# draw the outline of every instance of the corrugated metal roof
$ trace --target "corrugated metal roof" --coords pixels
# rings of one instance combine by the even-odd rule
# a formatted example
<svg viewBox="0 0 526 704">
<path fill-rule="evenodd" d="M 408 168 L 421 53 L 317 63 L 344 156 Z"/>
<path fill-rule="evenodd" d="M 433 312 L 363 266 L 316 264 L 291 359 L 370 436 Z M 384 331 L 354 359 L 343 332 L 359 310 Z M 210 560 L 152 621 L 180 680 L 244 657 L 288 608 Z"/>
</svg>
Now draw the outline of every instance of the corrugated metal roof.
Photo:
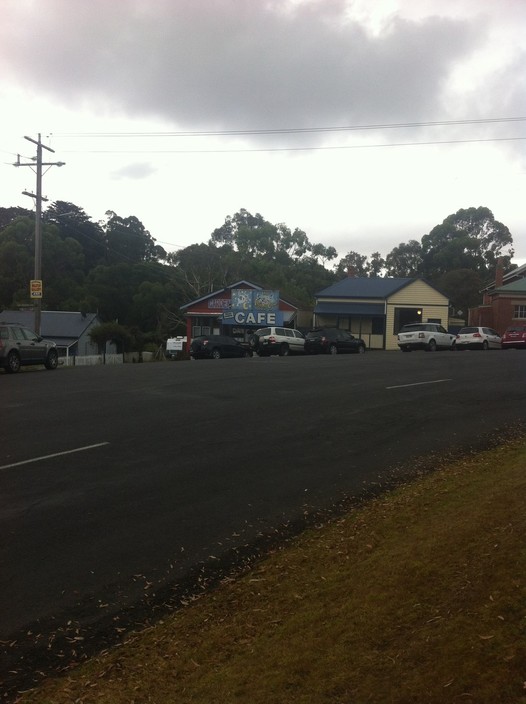
<svg viewBox="0 0 526 704">
<path fill-rule="evenodd" d="M 346 278 L 317 293 L 315 297 L 369 298 L 377 298 L 384 299 L 418 279 L 412 278 L 346 277 Z"/>
<path fill-rule="evenodd" d="M 509 284 L 504 285 L 491 291 L 490 294 L 511 292 L 509 293 L 526 293 L 526 278 L 522 278 L 513 282 Z"/>
<path fill-rule="evenodd" d="M 58 343 L 59 339 L 67 340 L 72 339 L 78 340 L 86 330 L 94 324 L 99 324 L 99 320 L 97 314 L 93 313 L 85 314 L 78 312 L 54 311 L 41 311 L 41 336 L 53 339 Z M 18 323 L 30 329 L 34 329 L 34 312 L 29 310 L 19 311 L 5 310 L 0 313 L 0 321 L 14 323 Z"/>
</svg>

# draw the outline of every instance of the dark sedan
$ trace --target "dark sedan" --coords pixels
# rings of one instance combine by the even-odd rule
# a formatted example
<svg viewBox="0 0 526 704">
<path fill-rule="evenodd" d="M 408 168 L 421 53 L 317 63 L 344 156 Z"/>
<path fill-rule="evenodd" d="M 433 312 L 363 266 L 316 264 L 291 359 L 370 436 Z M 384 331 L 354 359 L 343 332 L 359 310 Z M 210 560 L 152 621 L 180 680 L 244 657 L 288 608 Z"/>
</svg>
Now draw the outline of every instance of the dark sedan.
<svg viewBox="0 0 526 704">
<path fill-rule="evenodd" d="M 336 328 L 319 328 L 307 333 L 305 344 L 305 354 L 311 354 L 326 353 L 330 354 L 347 353 L 364 353 L 366 349 L 365 342 L 360 338 L 355 337 L 347 331 Z"/>
<path fill-rule="evenodd" d="M 190 356 L 194 359 L 207 359 L 205 358 L 217 359 L 231 357 L 247 357 L 252 356 L 249 350 L 239 342 L 233 338 L 225 335 L 204 335 L 193 338 L 190 349 Z"/>
</svg>

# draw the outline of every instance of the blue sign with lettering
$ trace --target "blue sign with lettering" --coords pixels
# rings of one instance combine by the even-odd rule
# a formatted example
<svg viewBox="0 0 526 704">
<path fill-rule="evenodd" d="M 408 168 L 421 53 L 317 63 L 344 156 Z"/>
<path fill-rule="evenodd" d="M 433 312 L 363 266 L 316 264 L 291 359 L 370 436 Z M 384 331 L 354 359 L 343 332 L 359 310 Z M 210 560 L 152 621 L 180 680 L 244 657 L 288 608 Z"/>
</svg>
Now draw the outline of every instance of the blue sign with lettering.
<svg viewBox="0 0 526 704">
<path fill-rule="evenodd" d="M 240 311 L 229 311 L 223 313 L 223 323 L 229 325 L 254 325 L 260 327 L 283 325 L 283 311 L 274 311 L 268 312 L 252 310 Z"/>
</svg>

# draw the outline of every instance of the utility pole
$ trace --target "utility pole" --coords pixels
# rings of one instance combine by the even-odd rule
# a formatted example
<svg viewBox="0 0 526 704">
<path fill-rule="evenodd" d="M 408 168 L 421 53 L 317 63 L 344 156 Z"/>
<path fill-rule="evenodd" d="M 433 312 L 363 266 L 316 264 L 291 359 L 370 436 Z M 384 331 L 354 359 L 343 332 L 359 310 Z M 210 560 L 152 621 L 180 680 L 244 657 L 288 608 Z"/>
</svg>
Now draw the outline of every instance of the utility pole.
<svg viewBox="0 0 526 704">
<path fill-rule="evenodd" d="M 30 284 L 30 294 L 31 298 L 34 302 L 34 310 L 35 314 L 34 325 L 34 332 L 39 336 L 41 332 L 42 288 L 41 264 L 42 258 L 42 202 L 47 200 L 42 194 L 42 167 L 63 166 L 65 162 L 43 162 L 42 157 L 42 150 L 45 149 L 50 152 L 54 153 L 54 150 L 42 144 L 40 132 L 37 141 L 27 136 L 23 137 L 37 146 L 37 153 L 36 158 L 32 158 L 30 163 L 20 163 L 20 154 L 14 166 L 18 167 L 23 166 L 28 166 L 36 172 L 36 193 L 34 194 L 23 190 L 23 194 L 35 199 L 36 212 L 35 215 L 35 247 L 34 270 L 34 279 Z"/>
</svg>

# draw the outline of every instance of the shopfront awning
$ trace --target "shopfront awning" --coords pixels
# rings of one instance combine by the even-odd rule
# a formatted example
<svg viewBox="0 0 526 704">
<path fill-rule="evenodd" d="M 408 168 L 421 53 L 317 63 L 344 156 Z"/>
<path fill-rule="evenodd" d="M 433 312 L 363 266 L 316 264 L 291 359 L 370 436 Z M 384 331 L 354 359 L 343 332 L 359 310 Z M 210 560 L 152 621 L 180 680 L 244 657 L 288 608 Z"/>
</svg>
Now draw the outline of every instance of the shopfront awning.
<svg viewBox="0 0 526 704">
<path fill-rule="evenodd" d="M 314 313 L 318 314 L 335 315 L 362 316 L 382 316 L 385 314 L 384 303 L 359 303 L 342 301 L 340 302 L 318 302 L 314 309 Z"/>
</svg>

